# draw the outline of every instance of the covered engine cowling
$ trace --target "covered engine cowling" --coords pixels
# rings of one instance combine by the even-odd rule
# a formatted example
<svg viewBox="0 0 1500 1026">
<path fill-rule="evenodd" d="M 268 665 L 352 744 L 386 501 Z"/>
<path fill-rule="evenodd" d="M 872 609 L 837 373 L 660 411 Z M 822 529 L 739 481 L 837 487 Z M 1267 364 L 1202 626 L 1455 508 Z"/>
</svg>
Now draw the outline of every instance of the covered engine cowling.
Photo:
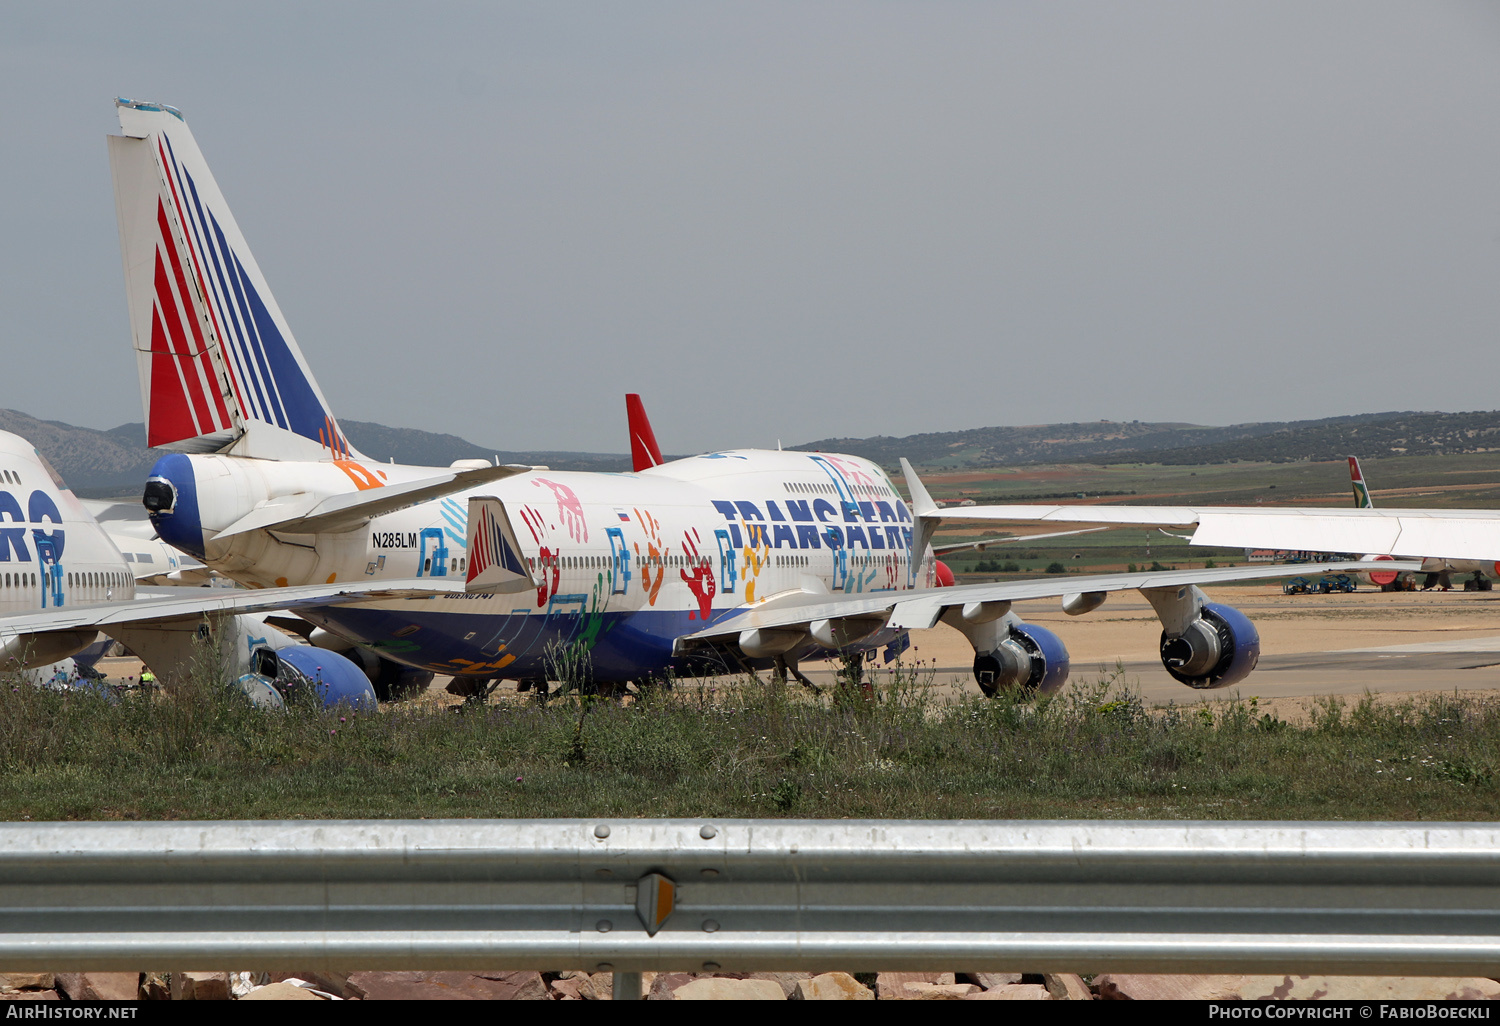
<svg viewBox="0 0 1500 1026">
<path fill-rule="evenodd" d="M 186 619 L 148 626 L 127 624 L 113 626 L 110 631 L 154 672 L 160 684 L 169 687 L 201 670 L 222 671 L 239 685 L 255 704 L 268 708 L 280 708 L 279 696 L 289 698 L 300 692 L 313 695 L 322 704 L 330 707 L 344 703 L 356 708 L 373 710 L 376 706 L 374 692 L 362 668 L 340 654 L 301 644 L 266 624 L 263 616 L 242 614 L 195 621 Z"/>
<path fill-rule="evenodd" d="M 294 646 L 277 650 L 263 649 L 256 651 L 255 675 L 271 680 L 273 688 L 282 695 L 288 704 L 294 704 L 300 700 L 316 702 L 327 708 L 346 705 L 360 711 L 374 711 L 377 706 L 374 690 L 362 668 L 340 654 L 309 646 Z"/>
<path fill-rule="evenodd" d="M 1189 622 L 1179 634 L 1162 633 L 1160 649 L 1163 666 L 1174 679 L 1193 688 L 1214 689 L 1238 683 L 1255 669 L 1260 652 L 1260 640 L 1255 627 L 1245 615 L 1233 607 L 1212 603 L 1203 603 L 1197 618 Z"/>
<path fill-rule="evenodd" d="M 1066 682 L 1069 670 L 1069 656 L 1063 643 L 1057 635 L 1047 629 L 1007 616 L 1001 622 L 1006 631 L 998 646 L 988 651 L 976 651 L 973 669 L 976 682 L 986 696 L 993 697 L 1001 692 L 1052 693 Z"/>
<path fill-rule="evenodd" d="M 1372 569 L 1358 573 L 1354 576 L 1363 583 L 1384 588 L 1394 584 L 1399 575 L 1397 571 Z M 1370 562 L 1374 563 L 1392 561 L 1396 557 L 1379 553 L 1362 556 L 1360 562 Z"/>
<path fill-rule="evenodd" d="M 424 691 L 434 678 L 434 672 L 405 665 L 383 658 L 370 649 L 354 645 L 345 639 L 322 628 L 310 631 L 309 642 L 319 649 L 338 653 L 360 666 L 370 682 L 379 701 L 385 702 L 407 698 Z"/>
</svg>

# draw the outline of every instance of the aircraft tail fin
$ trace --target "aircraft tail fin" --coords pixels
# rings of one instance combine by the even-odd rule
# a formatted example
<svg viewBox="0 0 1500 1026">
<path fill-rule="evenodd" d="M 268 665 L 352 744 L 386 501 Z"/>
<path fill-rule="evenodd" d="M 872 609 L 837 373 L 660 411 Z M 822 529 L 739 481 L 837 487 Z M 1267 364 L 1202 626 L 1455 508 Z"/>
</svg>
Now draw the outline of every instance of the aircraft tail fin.
<svg viewBox="0 0 1500 1026">
<path fill-rule="evenodd" d="M 468 561 L 465 591 L 472 593 L 506 593 L 523 591 L 537 587 L 510 522 L 502 501 L 492 496 L 471 496 L 468 501 L 467 554 Z"/>
<path fill-rule="evenodd" d="M 661 465 L 665 462 L 639 394 L 631 393 L 626 395 L 628 425 L 630 436 L 633 470 L 637 472 Z"/>
<path fill-rule="evenodd" d="M 123 135 L 108 137 L 130 316 L 149 446 L 183 452 L 226 452 L 265 459 L 314 460 L 362 458 L 343 435 L 180 112 L 164 105 L 117 99 L 116 105 Z"/>
<path fill-rule="evenodd" d="M 1357 508 L 1374 508 L 1374 504 L 1364 479 L 1358 458 L 1351 455 L 1348 459 L 1355 506 Z"/>
</svg>

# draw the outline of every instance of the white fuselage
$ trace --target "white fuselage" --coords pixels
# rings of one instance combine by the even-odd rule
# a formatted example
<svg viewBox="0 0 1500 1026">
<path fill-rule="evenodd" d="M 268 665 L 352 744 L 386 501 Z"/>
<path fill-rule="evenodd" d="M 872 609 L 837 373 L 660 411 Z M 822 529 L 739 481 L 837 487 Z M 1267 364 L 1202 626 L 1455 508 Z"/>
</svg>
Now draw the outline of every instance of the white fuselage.
<svg viewBox="0 0 1500 1026">
<path fill-rule="evenodd" d="M 827 454 L 743 450 L 692 457 L 637 473 L 526 472 L 482 489 L 503 501 L 537 587 L 519 594 L 443 596 L 372 603 L 326 613 L 325 625 L 354 641 L 373 644 L 391 658 L 443 672 L 510 676 L 535 672 L 543 649 L 559 641 L 582 640 L 618 675 L 661 671 L 670 665 L 674 638 L 699 629 L 725 610 L 790 592 L 894 592 L 931 584 L 932 560 L 911 567 L 912 520 L 909 510 L 882 470 L 868 460 Z M 304 463 L 179 455 L 165 458 L 153 473 L 174 481 L 180 502 L 172 514 L 153 518 L 165 539 L 201 557 L 207 565 L 253 588 L 376 578 L 449 577 L 467 571 L 467 496 L 458 495 L 376 517 L 361 529 L 310 536 L 255 530 L 216 541 L 216 535 L 261 504 L 304 493 L 322 497 L 431 477 L 434 470 L 348 460 Z M 186 522 L 183 475 L 191 467 L 198 525 Z"/>
</svg>

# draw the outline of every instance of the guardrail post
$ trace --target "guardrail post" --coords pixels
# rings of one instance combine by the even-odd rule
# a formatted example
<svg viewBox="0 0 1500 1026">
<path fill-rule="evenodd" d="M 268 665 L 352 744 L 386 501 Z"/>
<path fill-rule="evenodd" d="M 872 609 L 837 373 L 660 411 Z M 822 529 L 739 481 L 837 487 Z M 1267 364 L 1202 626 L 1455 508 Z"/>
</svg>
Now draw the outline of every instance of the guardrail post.
<svg viewBox="0 0 1500 1026">
<path fill-rule="evenodd" d="M 642 1000 L 642 974 L 638 972 L 626 972 L 614 971 L 612 981 L 612 1000 Z"/>
</svg>

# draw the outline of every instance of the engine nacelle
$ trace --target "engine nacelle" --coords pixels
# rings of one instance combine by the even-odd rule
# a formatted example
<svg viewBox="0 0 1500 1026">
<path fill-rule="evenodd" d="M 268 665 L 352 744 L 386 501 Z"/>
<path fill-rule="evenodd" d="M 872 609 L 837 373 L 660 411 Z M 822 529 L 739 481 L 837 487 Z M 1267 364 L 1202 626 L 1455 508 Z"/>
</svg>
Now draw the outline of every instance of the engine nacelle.
<svg viewBox="0 0 1500 1026">
<path fill-rule="evenodd" d="M 1360 572 L 1354 575 L 1359 581 L 1373 586 L 1386 587 L 1394 583 L 1400 575 L 1396 570 L 1383 570 L 1371 568 L 1371 570 Z M 1369 554 L 1361 557 L 1360 562 L 1369 562 L 1376 563 L 1394 560 L 1394 556 L 1383 554 Z"/>
<path fill-rule="evenodd" d="M 258 651 L 255 675 L 267 679 L 289 705 L 306 700 L 330 709 L 344 704 L 358 711 L 374 711 L 376 707 L 375 693 L 362 668 L 340 654 L 309 646 L 293 646 L 276 650 L 264 649 Z"/>
<path fill-rule="evenodd" d="M 0 671 L 12 671 L 50 666 L 80 652 L 95 642 L 99 635 L 96 630 L 91 628 L 82 630 L 49 632 L 30 634 L 18 634 L 0 643 Z"/>
<path fill-rule="evenodd" d="M 1026 693 L 1053 693 L 1066 682 L 1069 670 L 1069 655 L 1059 636 L 1044 628 L 1008 617 L 1003 623 L 1005 633 L 996 647 L 988 651 L 976 651 L 973 669 L 976 682 L 986 696 L 992 697 L 1003 691 L 1020 691 Z"/>
<path fill-rule="evenodd" d="M 1163 666 L 1174 679 L 1193 688 L 1214 689 L 1238 683 L 1254 670 L 1260 654 L 1260 639 L 1252 622 L 1234 607 L 1212 603 L 1202 603 L 1197 618 L 1187 623 L 1181 631 L 1174 634 L 1162 632 L 1160 649 Z"/>
<path fill-rule="evenodd" d="M 361 667 L 373 688 L 377 699 L 382 702 L 408 697 L 424 690 L 433 681 L 434 673 L 385 659 L 370 649 L 354 645 L 342 637 L 322 628 L 314 628 L 308 638 L 310 644 L 320 649 L 338 653 Z"/>
<path fill-rule="evenodd" d="M 170 687 L 196 671 L 222 672 L 237 682 L 251 700 L 262 707 L 279 708 L 283 700 L 307 693 L 328 707 L 344 704 L 360 709 L 375 709 L 375 693 L 362 668 L 342 655 L 296 642 L 253 615 L 234 615 L 196 621 L 186 620 L 156 625 L 123 624 L 111 627 L 111 632 L 152 670 L 161 684 Z"/>
</svg>

